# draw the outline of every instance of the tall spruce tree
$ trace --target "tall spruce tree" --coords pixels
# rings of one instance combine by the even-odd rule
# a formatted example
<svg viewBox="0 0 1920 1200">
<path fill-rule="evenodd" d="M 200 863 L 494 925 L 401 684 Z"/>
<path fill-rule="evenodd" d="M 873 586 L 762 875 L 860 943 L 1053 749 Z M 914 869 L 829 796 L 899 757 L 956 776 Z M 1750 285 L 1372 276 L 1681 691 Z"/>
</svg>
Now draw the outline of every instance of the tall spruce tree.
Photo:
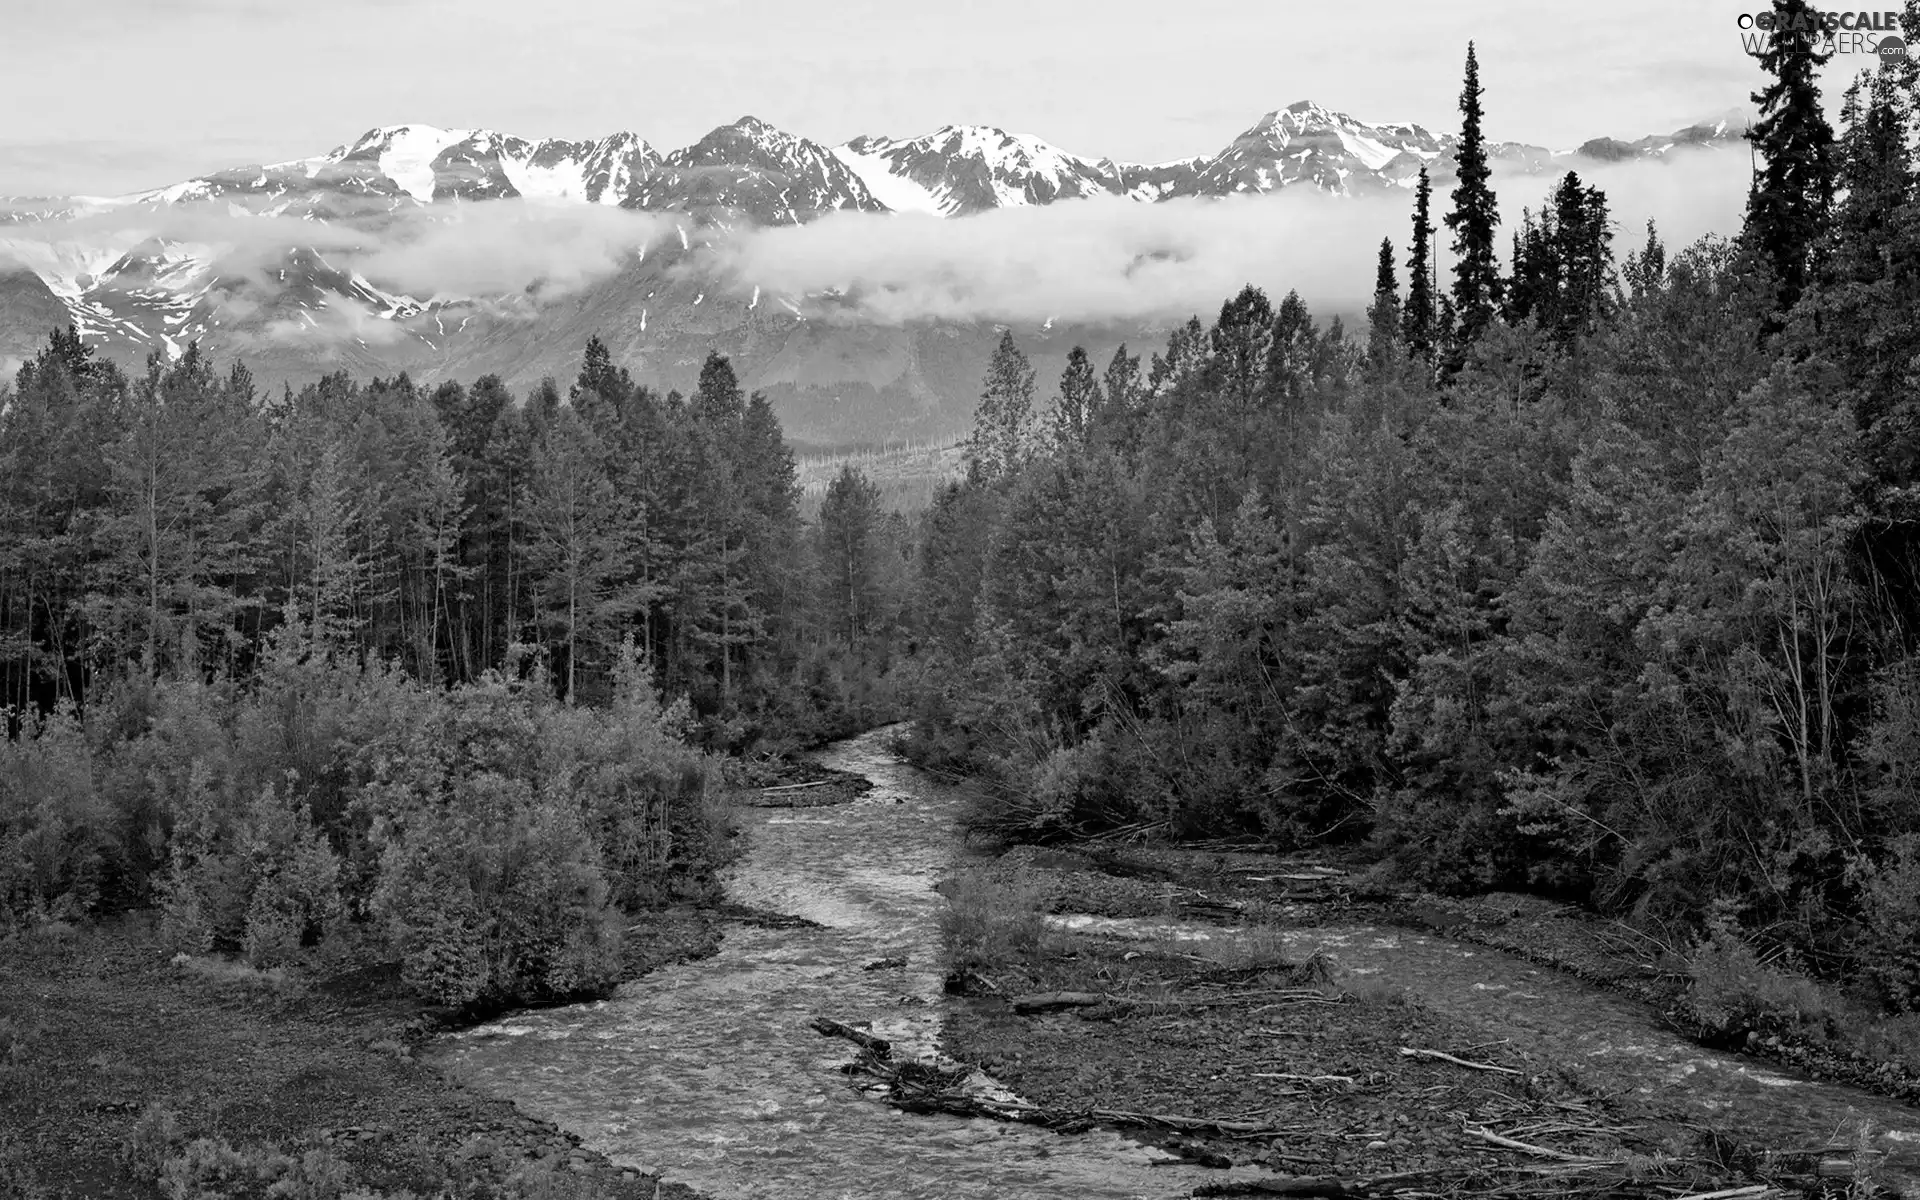
<svg viewBox="0 0 1920 1200">
<path fill-rule="evenodd" d="M 1004 478 L 1015 471 L 1030 451 L 1035 372 L 1009 332 L 1004 331 L 991 359 L 976 414 L 975 428 L 966 449 L 970 477 L 986 482 Z"/>
<path fill-rule="evenodd" d="M 1403 335 L 1409 350 L 1424 358 L 1430 358 L 1434 347 L 1436 330 L 1435 287 L 1432 266 L 1432 255 L 1434 228 L 1431 221 L 1431 181 L 1423 165 L 1419 171 L 1413 220 L 1413 234 L 1408 257 L 1409 285 L 1403 316 Z"/>
<path fill-rule="evenodd" d="M 1102 404 L 1099 382 L 1085 349 L 1077 345 L 1070 350 L 1066 366 L 1061 379 L 1059 395 L 1053 418 L 1053 439 L 1061 450 L 1082 446 L 1089 440 Z"/>
<path fill-rule="evenodd" d="M 1790 309 L 1808 285 L 1814 249 L 1826 230 L 1835 190 L 1834 136 L 1820 108 L 1817 72 L 1829 59 L 1832 51 L 1821 51 L 1822 17 L 1803 0 L 1772 0 L 1773 31 L 1755 56 L 1773 81 L 1750 97 L 1760 108 L 1761 118 L 1749 129 L 1748 137 L 1763 159 L 1751 181 L 1743 235 L 1750 247 L 1770 264 L 1775 276 L 1779 310 Z"/>
<path fill-rule="evenodd" d="M 1376 361 L 1382 360 L 1399 337 L 1401 314 L 1393 246 L 1390 238 L 1383 238 L 1379 248 L 1372 304 L 1369 308 L 1369 355 Z"/>
<path fill-rule="evenodd" d="M 1459 104 L 1463 119 L 1461 137 L 1455 152 L 1458 182 L 1451 194 L 1453 207 L 1444 220 L 1453 233 L 1454 277 L 1452 292 L 1453 306 L 1458 321 L 1457 340 L 1462 346 L 1475 340 L 1497 314 L 1502 288 L 1493 235 L 1500 221 L 1494 195 L 1489 186 L 1490 170 L 1482 125 L 1481 87 L 1475 46 L 1470 41 L 1465 64 L 1465 76 Z"/>
<path fill-rule="evenodd" d="M 1609 308 L 1612 271 L 1611 231 L 1605 194 L 1597 188 L 1585 186 L 1575 172 L 1569 172 L 1555 187 L 1537 222 L 1529 211 L 1514 238 L 1514 258 L 1505 311 L 1508 320 L 1518 323 L 1531 318 L 1563 344 L 1591 332 Z"/>
</svg>

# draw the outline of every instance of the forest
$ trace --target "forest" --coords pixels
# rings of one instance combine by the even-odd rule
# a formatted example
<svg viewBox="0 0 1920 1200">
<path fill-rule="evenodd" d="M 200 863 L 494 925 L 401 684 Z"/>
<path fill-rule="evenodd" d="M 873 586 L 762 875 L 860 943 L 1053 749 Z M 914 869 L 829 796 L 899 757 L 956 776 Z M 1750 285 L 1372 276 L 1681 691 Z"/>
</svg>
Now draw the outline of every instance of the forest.
<svg viewBox="0 0 1920 1200">
<path fill-rule="evenodd" d="M 1404 258 L 1384 243 L 1366 329 L 1317 324 L 1299 299 L 1242 291 L 1209 327 L 1193 320 L 1143 365 L 1123 348 L 1104 369 L 1077 357 L 1044 410 L 1017 346 L 1003 342 L 987 376 L 966 479 L 940 496 L 922 522 L 918 625 L 932 655 L 910 745 L 918 762 L 975 779 L 981 827 L 1020 839 L 1132 830 L 1178 838 L 1242 836 L 1285 847 L 1353 845 L 1396 876 L 1439 891 L 1534 890 L 1585 902 L 1679 948 L 1704 940 L 1868 987 L 1895 1010 L 1920 1003 L 1920 675 L 1916 570 L 1920 565 L 1920 206 L 1911 147 L 1919 130 L 1910 78 L 1888 68 L 1854 83 L 1833 133 L 1812 83 L 1813 43 L 1780 38 L 1752 136 L 1761 157 L 1741 235 L 1669 249 L 1650 226 L 1616 255 L 1605 196 L 1570 173 L 1523 220 L 1501 269 L 1473 52 L 1467 58 L 1458 185 L 1449 198 L 1450 271 L 1436 274 L 1432 191 L 1422 176 Z"/>
<path fill-rule="evenodd" d="M 590 341 L 577 379 L 512 397 L 494 377 L 436 386 L 335 376 L 263 396 L 241 364 L 222 373 L 193 349 L 132 379 L 61 331 L 0 392 L 0 692 L 12 715 L 0 758 L 0 911 L 16 923 L 158 904 L 178 945 L 272 965 L 346 938 L 383 946 L 423 994 L 463 1004 L 589 994 L 617 975 L 621 913 L 695 885 L 724 838 L 713 792 L 743 762 L 910 715 L 904 747 L 919 765 L 967 781 L 978 831 L 1032 841 L 1110 833 L 1335 848 L 1433 891 L 1532 890 L 1575 899 L 1673 942 L 1716 938 L 1821 975 L 1866 980 L 1889 1009 L 1920 1007 L 1920 490 L 1920 206 L 1912 68 L 1895 64 L 1855 82 L 1833 127 L 1819 108 L 1814 43 L 1782 35 L 1762 59 L 1757 169 L 1740 235 L 1669 248 L 1651 224 L 1618 248 L 1605 194 L 1569 172 L 1500 244 L 1475 54 L 1467 53 L 1457 187 L 1441 202 L 1422 173 L 1405 247 L 1382 243 L 1364 330 L 1249 287 L 1148 354 L 1075 355 L 1045 392 L 1010 333 L 986 366 L 965 472 L 917 512 L 886 511 L 875 484 L 849 465 L 803 521 L 791 453 L 769 403 L 711 355 L 692 395 L 655 394 Z"/>
</svg>

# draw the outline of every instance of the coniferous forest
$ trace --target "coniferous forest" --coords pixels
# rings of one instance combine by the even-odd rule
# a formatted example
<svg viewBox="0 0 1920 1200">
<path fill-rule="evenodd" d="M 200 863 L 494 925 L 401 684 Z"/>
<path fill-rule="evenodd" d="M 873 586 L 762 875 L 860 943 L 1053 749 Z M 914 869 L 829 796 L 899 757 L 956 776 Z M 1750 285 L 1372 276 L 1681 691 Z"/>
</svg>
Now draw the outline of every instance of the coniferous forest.
<svg viewBox="0 0 1920 1200">
<path fill-rule="evenodd" d="M 1831 125 L 1813 88 L 1814 44 L 1781 36 L 1764 59 L 1755 181 L 1740 236 L 1669 247 L 1657 228 L 1617 230 L 1603 192 L 1569 173 L 1506 231 L 1487 169 L 1477 60 L 1467 53 L 1457 187 L 1439 196 L 1422 176 L 1404 240 L 1382 243 L 1364 329 L 1250 287 L 1154 349 L 1072 359 L 1057 385 L 1039 382 L 1010 334 L 985 368 L 965 472 L 920 513 L 885 512 L 874 483 L 849 467 L 806 522 L 778 420 L 716 354 L 689 396 L 641 388 L 592 341 L 576 380 L 514 397 L 493 377 L 432 387 L 335 375 L 276 395 L 190 351 L 133 379 L 58 332 L 0 395 L 0 692 L 13 715 L 0 759 L 0 904 L 14 921 L 157 904 L 183 949 L 237 951 L 266 966 L 348 936 L 384 945 L 420 990 L 450 1004 L 586 994 L 618 975 L 620 913 L 668 897 L 721 852 L 711 796 L 725 757 L 781 751 L 909 715 L 914 761 L 969 780 L 978 829 L 1031 840 L 1120 832 L 1345 849 L 1441 893 L 1529 889 L 1578 900 L 1669 939 L 1730 938 L 1827 976 L 1866 977 L 1889 1009 L 1920 1006 L 1920 187 L 1911 150 L 1920 122 L 1904 67 L 1858 81 Z"/>
</svg>

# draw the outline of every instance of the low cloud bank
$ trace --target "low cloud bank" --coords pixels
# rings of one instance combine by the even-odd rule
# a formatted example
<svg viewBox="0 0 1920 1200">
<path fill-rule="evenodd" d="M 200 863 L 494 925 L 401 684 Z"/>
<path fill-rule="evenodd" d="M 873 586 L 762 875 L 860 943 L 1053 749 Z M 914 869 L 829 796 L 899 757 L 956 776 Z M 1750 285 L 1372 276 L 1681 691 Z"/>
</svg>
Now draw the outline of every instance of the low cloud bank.
<svg viewBox="0 0 1920 1200">
<path fill-rule="evenodd" d="M 1410 193 L 1341 198 L 1299 186 L 1265 195 L 1143 204 L 1103 197 L 1034 208 L 1001 209 L 958 220 L 913 215 L 831 214 L 807 225 L 746 231 L 714 251 L 731 279 L 792 294 L 840 293 L 827 315 L 889 323 L 920 319 L 1121 321 L 1163 319 L 1210 312 L 1249 281 L 1278 296 L 1293 288 L 1317 311 L 1358 311 L 1369 302 L 1380 239 L 1392 239 L 1404 287 L 1412 204 Z M 1655 220 L 1670 250 L 1711 232 L 1730 233 L 1738 228 L 1748 179 L 1746 159 L 1728 150 L 1675 159 L 1594 166 L 1578 171 L 1583 181 L 1606 190 L 1616 225 L 1616 257 L 1642 244 L 1646 220 Z M 1501 252 L 1526 209 L 1538 210 L 1561 174 L 1493 179 L 1502 210 Z M 1449 272 L 1449 233 L 1440 227 L 1442 276 Z M 1450 204 L 1444 194 L 1435 196 L 1435 223 Z"/>
<path fill-rule="evenodd" d="M 1249 281 L 1277 296 L 1296 289 L 1317 312 L 1357 312 L 1368 303 L 1379 241 L 1392 239 L 1404 284 L 1412 195 L 1337 197 L 1298 187 L 1267 195 L 1143 204 L 1111 197 L 999 210 L 956 220 L 909 214 L 834 213 L 800 226 L 757 229 L 710 224 L 685 254 L 678 229 L 694 225 L 684 213 L 643 213 L 598 205 L 487 201 L 399 209 L 327 195 L 324 220 L 254 209 L 226 200 L 114 207 L 39 219 L 0 219 L 0 244 L 68 294 L 114 269 L 123 253 L 152 256 L 150 270 L 126 272 L 129 289 L 161 284 L 193 292 L 220 281 L 207 295 L 225 306 L 222 323 L 271 341 L 390 343 L 425 327 L 397 300 L 462 302 L 458 312 L 513 317 L 536 315 L 542 303 L 604 283 L 649 245 L 667 249 L 690 282 L 789 296 L 820 319 L 896 324 L 919 320 L 1145 322 L 1208 314 Z M 1726 150 L 1683 154 L 1673 160 L 1588 166 L 1578 173 L 1607 192 L 1616 224 L 1617 257 L 1640 244 L 1646 220 L 1655 219 L 1669 248 L 1738 228 L 1748 176 L 1746 156 Z M 320 255 L 320 268 L 337 272 L 317 310 L 276 303 L 297 249 Z M 1503 216 L 1501 251 L 1525 208 L 1539 209 L 1559 176 L 1496 177 Z M 384 295 L 343 296 L 338 285 L 357 277 Z M 1442 280 L 1451 260 L 1445 227 L 1440 230 Z M 1450 206 L 1445 194 L 1435 196 L 1435 219 Z"/>
</svg>

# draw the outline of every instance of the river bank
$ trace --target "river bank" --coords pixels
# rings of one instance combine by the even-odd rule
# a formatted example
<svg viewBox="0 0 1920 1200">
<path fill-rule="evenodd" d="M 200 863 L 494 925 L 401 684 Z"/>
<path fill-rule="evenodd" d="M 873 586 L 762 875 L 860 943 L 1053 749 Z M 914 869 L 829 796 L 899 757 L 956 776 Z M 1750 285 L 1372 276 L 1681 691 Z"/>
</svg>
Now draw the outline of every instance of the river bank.
<svg viewBox="0 0 1920 1200">
<path fill-rule="evenodd" d="M 969 997 L 948 1024 L 941 1048 L 953 1058 L 981 1065 L 1032 1102 L 1062 1113 L 1100 1111 L 1164 1113 L 1231 1123 L 1232 1131 L 1159 1129 L 1169 1153 L 1264 1166 L 1288 1176 L 1336 1177 L 1347 1194 L 1390 1194 L 1394 1189 L 1655 1195 L 1767 1186 L 1784 1193 L 1904 1191 L 1920 1185 L 1920 1113 L 1902 1104 L 1700 1047 L 1661 1026 L 1659 1010 L 1621 990 L 1609 993 L 1562 971 L 1452 938 L 1470 918 L 1458 905 L 1380 896 L 1356 901 L 1346 873 L 1322 863 L 1254 853 L 1097 846 L 1012 849 L 950 885 L 1001 898 L 1001 920 L 1019 925 L 1022 905 L 1037 917 L 1037 934 L 998 940 L 997 962 L 970 954 Z M 1557 906 L 1508 903 L 1476 923 L 1519 946 L 1532 934 L 1569 961 L 1582 957 L 1581 937 Z M 1325 964 L 1324 987 L 1300 989 L 1302 964 Z M 1031 1000 L 1064 994 L 1102 1003 L 1042 1008 Z M 1602 961 L 1591 922 L 1585 930 L 1590 961 Z"/>
<path fill-rule="evenodd" d="M 450 1038 L 437 1051 L 460 1078 L 570 1129 L 617 1164 L 688 1183 L 713 1196 L 1177 1196 L 1279 1188 L 1305 1195 L 1594 1193 L 1670 1197 L 1745 1188 L 1743 1196 L 1896 1191 L 1920 1183 L 1920 1123 L 1912 1109 L 1860 1091 L 1812 1082 L 1679 1038 L 1641 1000 L 1407 923 L 1449 924 L 1457 916 L 1383 896 L 1357 903 L 1340 869 L 1232 849 L 1022 849 L 984 860 L 958 838 L 962 798 L 899 761 L 880 732 L 831 747 L 821 761 L 868 777 L 874 789 L 847 805 L 743 813 L 745 851 L 724 878 L 730 903 L 804 919 L 805 925 L 732 931 L 714 958 L 680 965 L 600 1003 L 512 1017 Z M 945 958 L 961 913 L 1003 913 L 1024 932 L 964 964 Z M 963 1119 L 987 1111 L 1015 1121 Z"/>
<path fill-rule="evenodd" d="M 466 1086 L 424 1060 L 436 1037 L 503 1015 L 436 1008 L 404 990 L 397 970 L 342 951 L 292 969 L 261 972 L 218 958 L 179 958 L 161 943 L 153 913 L 128 913 L 87 927 L 51 922 L 0 947 L 0 1197 L 148 1200 L 161 1194 L 151 1167 L 128 1154 L 143 1122 L 172 1121 L 174 1152 L 198 1138 L 216 1139 L 235 1149 L 336 1163 L 340 1181 L 376 1194 L 499 1198 L 532 1195 L 620 1200 L 692 1200 L 698 1192 L 609 1161 L 573 1133 Z M 685 890 L 713 898 L 632 914 L 623 945 L 622 981 L 633 985 L 665 967 L 713 955 L 728 927 L 766 923 L 769 915 L 720 902 L 710 879 Z M 844 802 L 869 787 L 866 781 L 805 762 L 762 764 L 732 793 L 735 805 Z M 256 1175 L 231 1194 L 261 1193 L 273 1180 Z"/>
</svg>

